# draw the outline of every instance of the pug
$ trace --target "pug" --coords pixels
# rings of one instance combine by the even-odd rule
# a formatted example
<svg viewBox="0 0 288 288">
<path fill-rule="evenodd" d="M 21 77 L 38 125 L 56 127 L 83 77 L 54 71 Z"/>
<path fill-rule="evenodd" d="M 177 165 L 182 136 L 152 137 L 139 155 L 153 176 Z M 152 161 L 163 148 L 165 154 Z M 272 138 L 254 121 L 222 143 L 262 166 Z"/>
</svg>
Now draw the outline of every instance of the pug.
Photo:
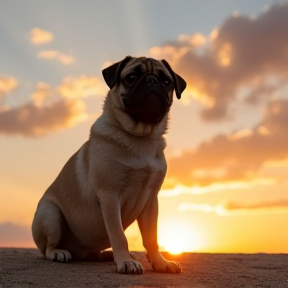
<svg viewBox="0 0 288 288">
<path fill-rule="evenodd" d="M 172 70 L 169 64 L 164 60 L 159 61 L 151 58 L 129 56 L 102 71 L 104 79 L 110 89 L 104 103 L 102 115 L 95 121 L 91 128 L 89 140 L 69 159 L 56 179 L 46 191 L 40 200 L 33 220 L 32 229 L 33 238 L 40 252 L 49 260 L 60 262 L 68 262 L 73 259 L 80 260 L 92 259 L 97 260 L 104 260 L 111 257 L 111 253 L 116 264 L 118 273 L 129 274 L 143 274 L 142 264 L 132 258 L 128 250 L 128 244 L 124 232 L 127 227 L 137 220 L 142 237 L 143 244 L 147 252 L 147 257 L 156 272 L 181 273 L 181 267 L 179 263 L 167 260 L 160 254 L 157 241 L 158 193 L 164 180 L 167 168 L 164 153 L 166 144 L 163 135 L 167 129 L 168 113 L 173 101 L 173 90 L 179 100 L 186 86 L 186 82 Z M 111 247 L 113 252 L 103 251 Z"/>
</svg>

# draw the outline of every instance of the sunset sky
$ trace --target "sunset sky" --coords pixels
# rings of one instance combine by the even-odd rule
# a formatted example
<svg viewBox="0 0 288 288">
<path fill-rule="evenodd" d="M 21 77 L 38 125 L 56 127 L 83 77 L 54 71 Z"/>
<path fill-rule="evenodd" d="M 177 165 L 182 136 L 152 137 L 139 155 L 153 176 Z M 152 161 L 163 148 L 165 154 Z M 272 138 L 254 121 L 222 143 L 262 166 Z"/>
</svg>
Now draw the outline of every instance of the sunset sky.
<svg viewBox="0 0 288 288">
<path fill-rule="evenodd" d="M 203 252 L 288 253 L 288 13 L 288 1 L 273 1 L 229 0 L 209 1 L 163 0 L 89 1 L 63 0 L 62 1 L 1 1 L 0 8 L 0 246 L 34 247 L 30 227 L 38 201 L 72 154 L 88 139 L 90 127 L 102 111 L 102 104 L 108 89 L 101 75 L 102 69 L 128 55 L 166 59 L 177 73 L 185 79 L 188 85 L 180 101 L 175 96 L 167 138 L 166 156 L 168 164 L 168 174 L 160 192 L 159 241 L 161 249 L 173 252 L 190 251 Z M 133 224 L 126 232 L 131 250 L 143 250 L 137 225 Z"/>
</svg>

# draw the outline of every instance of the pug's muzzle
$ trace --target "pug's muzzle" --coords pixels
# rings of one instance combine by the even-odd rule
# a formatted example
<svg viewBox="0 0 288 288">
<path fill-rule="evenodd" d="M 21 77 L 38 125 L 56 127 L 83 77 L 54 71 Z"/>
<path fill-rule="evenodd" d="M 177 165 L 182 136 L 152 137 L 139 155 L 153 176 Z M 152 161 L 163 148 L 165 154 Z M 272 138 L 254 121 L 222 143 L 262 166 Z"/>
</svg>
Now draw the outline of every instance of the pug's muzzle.
<svg viewBox="0 0 288 288">
<path fill-rule="evenodd" d="M 127 92 L 121 94 L 122 99 L 126 112 L 137 122 L 143 122 L 149 124 L 155 124 L 159 123 L 168 112 L 173 101 L 170 99 L 168 87 L 166 87 L 164 83 L 160 82 L 159 78 L 153 74 L 146 74 L 141 77 L 134 82 L 126 91 Z M 171 83 L 169 83 L 169 87 L 171 90 Z"/>
</svg>

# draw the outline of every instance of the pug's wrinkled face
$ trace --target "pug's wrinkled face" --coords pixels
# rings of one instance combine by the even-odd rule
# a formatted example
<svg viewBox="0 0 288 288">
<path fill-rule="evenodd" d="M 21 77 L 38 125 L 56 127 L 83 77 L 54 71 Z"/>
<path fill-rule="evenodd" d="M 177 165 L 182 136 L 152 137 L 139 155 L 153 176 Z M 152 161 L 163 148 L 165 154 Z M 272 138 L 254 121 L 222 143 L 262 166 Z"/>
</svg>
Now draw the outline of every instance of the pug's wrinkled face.
<svg viewBox="0 0 288 288">
<path fill-rule="evenodd" d="M 135 58 L 128 62 L 120 74 L 120 94 L 123 105 L 126 111 L 135 121 L 153 124 L 159 123 L 168 112 L 172 103 L 174 84 L 172 76 L 163 63 L 151 58 L 146 58 Z"/>
<path fill-rule="evenodd" d="M 141 122 L 151 124 L 158 124 L 168 112 L 172 104 L 173 98 L 173 90 L 175 90 L 177 98 L 181 99 L 181 93 L 186 89 L 186 83 L 184 79 L 174 72 L 166 60 L 159 61 L 152 58 L 140 57 L 139 58 L 128 56 L 122 60 L 106 68 L 102 71 L 103 76 L 106 83 L 112 91 L 118 95 L 121 105 L 125 110 L 125 112 L 133 118 L 137 122 Z"/>
</svg>

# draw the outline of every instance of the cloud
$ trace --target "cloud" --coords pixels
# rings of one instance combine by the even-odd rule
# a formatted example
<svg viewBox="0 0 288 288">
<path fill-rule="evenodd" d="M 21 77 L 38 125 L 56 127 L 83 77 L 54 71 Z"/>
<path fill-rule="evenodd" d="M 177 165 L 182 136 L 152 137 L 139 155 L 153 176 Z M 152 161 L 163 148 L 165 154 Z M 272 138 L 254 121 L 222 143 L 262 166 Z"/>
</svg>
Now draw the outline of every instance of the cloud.
<svg viewBox="0 0 288 288">
<path fill-rule="evenodd" d="M 107 91 L 107 89 L 99 78 L 92 76 L 83 75 L 78 77 L 65 77 L 59 85 L 55 87 L 43 82 L 38 82 L 36 89 L 31 96 L 31 100 L 27 103 L 19 107 L 10 107 L 6 105 L 0 104 L 0 133 L 8 135 L 18 134 L 31 137 L 42 136 L 52 132 L 71 127 L 84 120 L 87 119 L 86 106 L 82 99 L 88 97 L 99 95 L 104 95 Z M 5 77 L 7 78 L 0 78 L 0 89 L 6 92 L 11 90 L 18 85 L 18 81 L 13 78 Z"/>
<path fill-rule="evenodd" d="M 30 32 L 30 39 L 31 43 L 36 44 L 41 44 L 48 43 L 54 40 L 52 39 L 54 38 L 52 33 L 46 30 L 41 29 L 37 28 L 33 28 Z"/>
<path fill-rule="evenodd" d="M 266 177 L 262 178 L 258 177 L 260 178 L 253 179 L 248 182 L 246 181 L 236 181 L 225 183 L 216 183 L 210 184 L 206 186 L 191 186 L 179 185 L 179 184 L 172 188 L 161 189 L 160 194 L 160 196 L 165 197 L 172 197 L 177 196 L 181 194 L 193 194 L 195 195 L 221 191 L 250 189 L 254 187 L 259 185 L 263 186 L 275 184 L 275 179 Z"/>
<path fill-rule="evenodd" d="M 79 99 L 96 96 L 99 95 L 103 96 L 107 93 L 107 89 L 104 84 L 102 80 L 97 77 L 86 75 L 82 75 L 78 77 L 64 77 L 61 82 L 57 87 L 53 87 L 48 84 L 43 82 L 38 82 L 36 91 L 35 91 L 32 96 L 33 101 L 41 103 L 46 100 L 49 100 L 49 97 L 53 95 L 57 95 L 62 98 Z"/>
<path fill-rule="evenodd" d="M 167 42 L 160 46 L 151 48 L 150 53 L 153 58 L 165 58 L 170 61 L 173 67 L 188 83 L 187 93 L 200 100 L 206 105 L 201 112 L 202 119 L 209 121 L 220 120 L 231 117 L 231 104 L 241 96 L 245 98 L 245 102 L 250 104 L 257 103 L 261 98 L 266 97 L 281 87 L 287 86 L 288 76 L 287 64 L 288 60 L 288 39 L 287 35 L 288 19 L 288 2 L 276 4 L 255 18 L 238 14 L 233 15 L 224 21 L 220 27 L 213 30 L 208 38 L 201 34 L 187 35 L 180 35 L 176 41 Z"/>
<path fill-rule="evenodd" d="M 18 108 L 8 108 L 0 110 L 0 133 L 9 135 L 16 134 L 33 137 L 45 135 L 49 133 L 73 126 L 77 123 L 84 120 L 86 118 L 85 105 L 81 100 L 75 99 L 61 99 L 43 106 L 38 103 L 30 102 Z"/>
<path fill-rule="evenodd" d="M 250 210 L 257 209 L 276 208 L 283 208 L 288 209 L 288 198 L 286 199 L 282 198 L 284 199 L 274 199 L 267 201 L 261 201 L 249 203 L 250 202 L 242 202 L 230 201 L 226 203 L 225 204 L 224 206 L 226 210 L 237 210 L 241 209 Z"/>
<path fill-rule="evenodd" d="M 37 87 L 36 91 L 32 94 L 32 99 L 33 103 L 37 106 L 41 106 L 48 97 L 51 96 L 52 92 L 52 88 L 49 84 L 41 82 L 39 82 L 38 84 L 37 82 Z"/>
<path fill-rule="evenodd" d="M 18 87 L 18 81 L 14 77 L 8 76 L 2 76 L 4 77 L 0 77 L 0 97 L 4 96 L 7 93 L 11 91 L 12 91 Z"/>
<path fill-rule="evenodd" d="M 8 222 L 4 222 L 6 223 L 0 223 L 0 247 L 35 247 L 35 245 L 32 236 L 31 227 L 29 226 L 23 226 L 15 224 Z"/>
<path fill-rule="evenodd" d="M 280 213 L 288 213 L 288 199 L 282 198 L 284 199 L 273 199 L 264 201 L 250 202 L 229 201 L 221 205 L 200 204 L 190 203 L 183 203 L 178 206 L 178 208 L 181 212 L 190 211 L 197 211 L 207 213 L 215 213 L 220 216 L 247 215 L 271 214 Z"/>
<path fill-rule="evenodd" d="M 223 208 L 222 206 L 219 206 L 207 204 L 203 204 L 187 203 L 183 203 L 179 205 L 178 209 L 182 212 L 188 211 L 189 210 L 194 211 L 198 211 L 208 213 L 213 213 L 213 212 L 219 214 L 219 212 L 217 213 L 217 211 L 221 211 Z"/>
<path fill-rule="evenodd" d="M 52 50 L 48 51 L 42 51 L 38 52 L 37 57 L 41 59 L 54 60 L 56 60 L 66 65 L 70 64 L 74 62 L 74 57 L 63 53 L 58 51 Z"/>
<path fill-rule="evenodd" d="M 60 94 L 64 97 L 70 98 L 87 97 L 98 95 L 105 95 L 107 92 L 107 88 L 104 86 L 103 81 L 96 77 L 83 75 L 75 78 L 69 77 L 64 78 L 62 82 L 57 89 Z"/>
<path fill-rule="evenodd" d="M 37 57 L 41 59 L 54 60 L 56 60 L 60 62 L 65 65 L 71 64 L 75 61 L 74 57 L 70 55 L 68 55 L 62 52 L 54 50 L 44 50 L 46 51 L 42 51 L 38 52 Z M 39 44 L 48 43 L 52 41 L 53 41 L 53 35 L 51 32 L 43 30 L 38 28 L 35 28 L 30 31 L 30 39 L 31 43 L 35 44 Z"/>
<path fill-rule="evenodd" d="M 240 131 L 229 135 L 220 134 L 213 137 L 210 141 L 200 144 L 196 149 L 184 151 L 180 156 L 175 156 L 168 159 L 168 171 L 167 180 L 164 184 L 164 189 L 174 187 L 176 183 L 188 186 L 208 186 L 217 183 L 252 181 L 260 177 L 259 171 L 264 167 L 265 163 L 288 160 L 288 100 L 280 99 L 268 102 L 264 113 L 262 121 L 252 129 Z"/>
</svg>

